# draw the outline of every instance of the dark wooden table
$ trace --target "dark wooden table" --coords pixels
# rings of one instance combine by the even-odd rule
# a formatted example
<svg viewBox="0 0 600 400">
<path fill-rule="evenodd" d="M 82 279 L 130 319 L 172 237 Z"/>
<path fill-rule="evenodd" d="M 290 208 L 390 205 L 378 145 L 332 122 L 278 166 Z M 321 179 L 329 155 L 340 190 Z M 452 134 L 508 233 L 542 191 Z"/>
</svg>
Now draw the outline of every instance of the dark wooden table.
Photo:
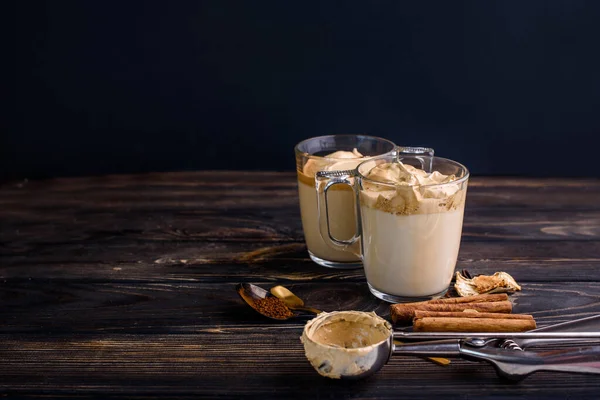
<svg viewBox="0 0 600 400">
<path fill-rule="evenodd" d="M 516 385 L 500 381 L 491 366 L 458 360 L 443 368 L 421 359 L 394 357 L 375 377 L 359 382 L 340 382 L 319 377 L 306 360 L 299 339 L 303 323 L 275 323 L 259 316 L 243 304 L 233 289 L 237 282 L 253 282 L 266 288 L 283 283 L 313 306 L 325 310 L 372 310 L 388 318 L 388 305 L 370 295 L 361 270 L 341 271 L 325 269 L 309 261 L 303 241 L 294 173 L 198 172 L 78 178 L 3 184 L 0 189 L 0 394 L 19 397 L 125 397 L 129 398 L 239 396 L 351 398 L 389 398 L 434 396 L 471 398 L 550 397 L 592 398 L 600 396 L 600 376 L 539 373 Z M 540 326 L 600 313 L 600 180 L 475 178 L 470 183 L 459 266 L 475 273 L 510 272 L 523 286 L 523 291 L 512 296 L 516 311 L 534 314 Z"/>
</svg>

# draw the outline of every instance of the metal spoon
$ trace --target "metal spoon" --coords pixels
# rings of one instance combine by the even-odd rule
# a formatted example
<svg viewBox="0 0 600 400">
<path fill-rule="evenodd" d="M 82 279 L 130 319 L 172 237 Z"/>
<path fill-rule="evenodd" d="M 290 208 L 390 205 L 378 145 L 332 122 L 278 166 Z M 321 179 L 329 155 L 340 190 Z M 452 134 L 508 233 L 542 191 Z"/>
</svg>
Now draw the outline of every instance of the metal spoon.
<svg viewBox="0 0 600 400">
<path fill-rule="evenodd" d="M 310 307 L 304 306 L 304 302 L 302 299 L 295 295 L 288 289 L 280 285 L 278 285 L 270 289 L 271 294 L 280 299 L 292 310 L 304 310 L 315 314 L 319 314 L 323 311 Z M 425 357 L 430 361 L 438 365 L 445 366 L 450 364 L 450 360 L 445 358 L 437 357 Z M 394 344 L 398 345 L 402 345 L 403 343 L 395 339 Z"/>
<path fill-rule="evenodd" d="M 339 378 L 358 379 L 372 375 L 385 365 L 393 354 L 405 356 L 429 356 L 460 357 L 468 360 L 485 361 L 493 365 L 499 375 L 514 380 L 519 380 L 537 371 L 557 371 L 600 374 L 600 346 L 574 347 L 558 350 L 531 352 L 509 350 L 495 346 L 495 338 L 526 338 L 574 338 L 579 337 L 600 338 L 600 332 L 514 333 L 425 333 L 418 332 L 413 334 L 403 333 L 399 336 L 427 340 L 395 346 L 393 338 L 399 335 L 388 326 L 387 339 L 364 348 L 368 353 L 361 352 L 349 353 L 345 347 L 319 344 L 311 335 L 310 324 L 325 326 L 328 320 L 345 312 L 335 312 L 327 314 L 322 314 L 310 322 L 305 328 L 303 336 L 305 348 L 319 349 L 320 355 L 308 359 L 320 375 L 335 377 L 328 374 L 335 370 Z M 354 368 L 346 369 L 345 364 L 336 365 L 335 360 L 340 356 L 351 357 L 350 364 Z M 491 339 L 485 341 L 482 336 Z"/>
<path fill-rule="evenodd" d="M 311 307 L 305 306 L 304 302 L 302 299 L 295 295 L 288 289 L 280 285 L 271 288 L 270 293 L 284 302 L 289 309 L 294 310 L 298 310 L 310 312 L 316 314 L 320 314 L 322 311 Z"/>
<path fill-rule="evenodd" d="M 301 318 L 306 316 L 306 314 L 300 314 L 294 311 L 297 310 L 289 310 L 293 315 L 288 317 L 280 318 L 276 318 L 270 315 L 265 314 L 259 310 L 255 303 L 256 299 L 263 299 L 272 295 L 266 290 L 256 285 L 248 283 L 241 283 L 236 286 L 236 290 L 242 300 L 256 311 L 262 315 L 268 318 L 273 319 L 280 321 L 292 319 L 297 318 Z"/>
</svg>

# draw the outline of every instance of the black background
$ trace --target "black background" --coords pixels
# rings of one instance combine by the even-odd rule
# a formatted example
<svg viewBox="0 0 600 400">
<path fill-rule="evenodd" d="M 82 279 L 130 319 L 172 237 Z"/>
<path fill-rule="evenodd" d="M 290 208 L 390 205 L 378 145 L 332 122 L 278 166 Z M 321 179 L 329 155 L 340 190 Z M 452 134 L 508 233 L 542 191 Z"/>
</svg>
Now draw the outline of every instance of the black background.
<svg viewBox="0 0 600 400">
<path fill-rule="evenodd" d="M 464 162 L 474 174 L 592 176 L 600 175 L 595 146 L 600 127 L 600 1 L 561 1 L 227 1 L 215 1 L 17 1 L 12 3 L 13 43 L 4 54 L 5 65 L 16 64 L 8 74 L 9 111 L 2 130 L 0 166 L 3 178 L 17 179 L 56 176 L 171 170 L 220 169 L 294 170 L 293 145 L 304 138 L 330 133 L 370 133 L 403 144 L 435 147 L 437 154 Z"/>
</svg>

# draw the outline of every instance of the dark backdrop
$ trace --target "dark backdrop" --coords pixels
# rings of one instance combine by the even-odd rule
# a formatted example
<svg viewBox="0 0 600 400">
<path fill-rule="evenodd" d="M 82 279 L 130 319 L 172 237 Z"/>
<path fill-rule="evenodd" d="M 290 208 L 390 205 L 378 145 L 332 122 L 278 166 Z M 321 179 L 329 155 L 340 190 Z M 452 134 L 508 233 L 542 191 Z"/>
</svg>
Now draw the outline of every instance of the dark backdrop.
<svg viewBox="0 0 600 400">
<path fill-rule="evenodd" d="M 332 133 L 368 133 L 386 137 L 400 144 L 434 146 L 438 154 L 464 162 L 476 174 L 543 175 L 599 175 L 600 166 L 592 152 L 600 126 L 600 1 L 284 1 L 218 1 L 83 1 L 13 2 L 15 55 L 5 53 L 5 64 L 15 63 L 14 75 L 8 74 L 11 105 L 2 132 L 0 165 L 3 178 L 31 178 L 53 176 L 192 169 L 245 169 L 294 170 L 293 144 L 306 137 Z"/>
</svg>

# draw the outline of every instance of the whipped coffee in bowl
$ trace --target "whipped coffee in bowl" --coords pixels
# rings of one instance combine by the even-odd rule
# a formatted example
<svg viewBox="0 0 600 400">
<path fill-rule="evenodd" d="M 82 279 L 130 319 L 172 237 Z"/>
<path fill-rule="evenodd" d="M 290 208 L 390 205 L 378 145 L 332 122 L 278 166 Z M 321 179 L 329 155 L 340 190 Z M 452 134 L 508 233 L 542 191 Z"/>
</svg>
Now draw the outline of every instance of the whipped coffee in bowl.
<svg viewBox="0 0 600 400">
<path fill-rule="evenodd" d="M 299 197 L 303 229 L 308 251 L 312 260 L 323 266 L 337 268 L 360 268 L 362 264 L 359 257 L 350 251 L 330 246 L 322 239 L 319 227 L 315 174 L 320 171 L 338 171 L 355 170 L 360 163 L 373 157 L 385 154 L 393 154 L 396 146 L 390 141 L 375 137 L 360 135 L 331 135 L 312 138 L 299 143 L 295 148 L 296 156 Z M 355 195 L 351 189 L 343 185 L 337 185 L 329 191 L 328 198 L 330 206 L 329 219 L 331 233 L 334 237 L 344 240 L 350 239 L 356 231 L 355 202 Z"/>
<path fill-rule="evenodd" d="M 374 295 L 384 300 L 398 302 L 439 297 L 445 294 L 452 278 L 459 251 L 467 186 L 469 174 L 467 169 L 459 163 L 439 157 L 401 155 L 377 157 L 359 164 L 353 179 L 336 177 L 330 178 L 327 171 L 318 173 L 318 179 L 344 181 L 358 194 L 360 214 L 360 230 L 351 240 L 340 240 L 323 229 L 323 235 L 329 237 L 330 243 L 343 249 L 352 249 L 361 256 L 369 288 Z M 324 204 L 328 201 L 323 194 L 318 201 Z M 324 192 L 328 192 L 330 188 L 327 183 Z"/>
<path fill-rule="evenodd" d="M 359 379 L 370 375 L 378 370 L 388 359 L 391 354 L 385 342 L 391 342 L 392 334 L 391 324 L 373 312 L 345 311 L 336 311 L 328 313 L 323 312 L 306 324 L 300 339 L 304 346 L 306 356 L 313 367 L 320 375 L 334 379 Z"/>
</svg>

